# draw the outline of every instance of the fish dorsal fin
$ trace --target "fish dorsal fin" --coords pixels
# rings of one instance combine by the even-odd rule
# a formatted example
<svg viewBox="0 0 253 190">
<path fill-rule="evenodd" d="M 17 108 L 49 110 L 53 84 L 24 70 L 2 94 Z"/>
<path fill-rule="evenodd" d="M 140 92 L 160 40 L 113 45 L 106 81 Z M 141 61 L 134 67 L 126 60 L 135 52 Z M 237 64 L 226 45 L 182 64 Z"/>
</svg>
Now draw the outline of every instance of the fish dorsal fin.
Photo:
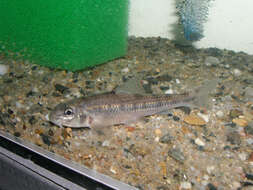
<svg viewBox="0 0 253 190">
<path fill-rule="evenodd" d="M 142 82 L 140 77 L 133 77 L 129 79 L 121 85 L 115 88 L 113 91 L 115 94 L 142 94 L 142 95 L 146 94 L 141 82 Z"/>
</svg>

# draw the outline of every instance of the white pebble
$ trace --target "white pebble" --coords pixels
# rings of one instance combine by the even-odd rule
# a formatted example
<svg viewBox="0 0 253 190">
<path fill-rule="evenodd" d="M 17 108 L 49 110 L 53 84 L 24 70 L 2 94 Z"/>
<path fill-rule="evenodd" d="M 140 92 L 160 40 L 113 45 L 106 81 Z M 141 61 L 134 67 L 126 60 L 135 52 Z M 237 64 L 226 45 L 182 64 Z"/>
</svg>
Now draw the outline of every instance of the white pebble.
<svg viewBox="0 0 253 190">
<path fill-rule="evenodd" d="M 214 171 L 215 167 L 213 166 L 207 166 L 207 173 L 210 174 Z"/>
<path fill-rule="evenodd" d="M 49 115 L 48 113 L 45 117 L 46 120 L 49 121 Z"/>
<path fill-rule="evenodd" d="M 127 66 L 125 69 L 124 67 L 121 71 L 121 72 L 126 73 L 130 72 L 129 71 L 129 68 Z"/>
<path fill-rule="evenodd" d="M 205 144 L 201 139 L 197 138 L 196 138 L 194 142 L 196 143 L 194 144 L 197 144 L 199 146 L 205 146 Z"/>
<path fill-rule="evenodd" d="M 233 72 L 234 76 L 238 77 L 243 73 L 238 69 L 234 69 Z"/>
<path fill-rule="evenodd" d="M 216 112 L 216 116 L 220 118 L 222 118 L 224 115 L 224 113 L 220 110 Z"/>
<path fill-rule="evenodd" d="M 8 72 L 9 66 L 8 65 L 0 64 L 0 76 L 6 74 Z"/>
<path fill-rule="evenodd" d="M 247 159 L 247 154 L 245 153 L 241 153 L 238 155 L 241 160 L 244 161 Z"/>
<path fill-rule="evenodd" d="M 180 80 L 178 79 L 176 79 L 176 83 L 179 84 L 180 84 Z"/>
<path fill-rule="evenodd" d="M 116 174 L 117 173 L 113 166 L 111 166 L 110 171 L 114 174 Z"/>
<path fill-rule="evenodd" d="M 169 89 L 165 91 L 165 94 L 173 94 L 173 90 L 171 89 Z"/>
<path fill-rule="evenodd" d="M 105 140 L 102 144 L 103 147 L 108 147 L 110 144 L 111 143 L 107 140 Z"/>
<path fill-rule="evenodd" d="M 180 189 L 191 189 L 192 187 L 191 183 L 189 182 L 181 182 L 180 187 Z"/>
<path fill-rule="evenodd" d="M 205 122 L 209 122 L 209 116 L 201 113 L 196 114 L 201 117 Z"/>
</svg>

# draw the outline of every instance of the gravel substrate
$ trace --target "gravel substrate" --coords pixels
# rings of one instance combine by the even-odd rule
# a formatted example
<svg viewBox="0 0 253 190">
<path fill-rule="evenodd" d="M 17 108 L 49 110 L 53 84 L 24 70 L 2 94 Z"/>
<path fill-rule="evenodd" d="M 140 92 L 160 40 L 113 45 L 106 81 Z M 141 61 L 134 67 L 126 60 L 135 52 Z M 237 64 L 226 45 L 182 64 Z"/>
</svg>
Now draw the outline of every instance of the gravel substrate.
<svg viewBox="0 0 253 190">
<path fill-rule="evenodd" d="M 0 76 L 0 129 L 33 143 L 55 153 L 143 190 L 195 189 L 200 190 L 230 190 L 249 189 L 253 187 L 253 56 L 242 52 L 237 53 L 232 51 L 214 48 L 204 49 L 195 49 L 191 47 L 178 46 L 167 39 L 157 38 L 138 38 L 130 37 L 128 54 L 124 57 L 93 68 L 77 72 L 69 72 L 51 69 L 32 64 L 27 61 L 6 59 L 4 55 L 0 57 L 0 65 L 7 65 L 8 71 Z M 151 116 L 131 126 L 116 126 L 108 127 L 108 134 L 100 135 L 93 133 L 88 129 L 80 129 L 60 128 L 48 122 L 45 117 L 55 105 L 63 101 L 77 97 L 111 91 L 132 77 L 141 77 L 144 89 L 148 93 L 159 94 L 180 93 L 192 90 L 208 81 L 219 80 L 217 87 L 209 94 L 209 107 L 195 108 L 189 108 L 185 107 L 171 110 L 168 114 Z"/>
</svg>

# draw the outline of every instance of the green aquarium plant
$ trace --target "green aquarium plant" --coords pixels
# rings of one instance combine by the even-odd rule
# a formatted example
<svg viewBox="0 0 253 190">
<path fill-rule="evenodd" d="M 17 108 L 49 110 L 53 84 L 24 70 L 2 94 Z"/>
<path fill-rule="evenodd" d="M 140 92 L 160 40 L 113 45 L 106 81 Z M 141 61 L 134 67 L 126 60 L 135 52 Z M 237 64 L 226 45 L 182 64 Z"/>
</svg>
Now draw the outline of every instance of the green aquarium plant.
<svg viewBox="0 0 253 190">
<path fill-rule="evenodd" d="M 73 1 L 67 0 L 21 0 L 0 0 L 0 53 L 4 53 L 8 56 L 22 56 L 32 62 L 53 68 L 57 68 L 75 71 L 102 63 L 124 55 L 127 49 L 128 0 L 77 0 Z"/>
</svg>

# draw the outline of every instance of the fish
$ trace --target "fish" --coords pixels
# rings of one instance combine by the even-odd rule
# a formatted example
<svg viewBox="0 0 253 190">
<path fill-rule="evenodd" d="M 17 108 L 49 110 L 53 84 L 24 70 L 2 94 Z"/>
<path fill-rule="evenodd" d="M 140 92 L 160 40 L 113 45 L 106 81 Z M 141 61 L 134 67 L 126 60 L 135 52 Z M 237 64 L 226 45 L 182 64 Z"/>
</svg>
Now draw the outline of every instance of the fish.
<svg viewBox="0 0 253 190">
<path fill-rule="evenodd" d="M 210 86 L 207 85 L 203 88 L 194 90 L 192 93 L 188 92 L 180 94 L 165 94 L 161 95 L 145 94 L 131 94 L 122 92 L 118 93 L 112 92 L 83 97 L 77 98 L 58 104 L 49 115 L 49 119 L 52 123 L 61 127 L 80 128 L 84 127 L 93 128 L 98 128 L 122 124 L 125 125 L 129 125 L 138 121 L 147 116 L 166 113 L 171 109 L 184 106 L 197 107 L 206 103 Z"/>
</svg>

